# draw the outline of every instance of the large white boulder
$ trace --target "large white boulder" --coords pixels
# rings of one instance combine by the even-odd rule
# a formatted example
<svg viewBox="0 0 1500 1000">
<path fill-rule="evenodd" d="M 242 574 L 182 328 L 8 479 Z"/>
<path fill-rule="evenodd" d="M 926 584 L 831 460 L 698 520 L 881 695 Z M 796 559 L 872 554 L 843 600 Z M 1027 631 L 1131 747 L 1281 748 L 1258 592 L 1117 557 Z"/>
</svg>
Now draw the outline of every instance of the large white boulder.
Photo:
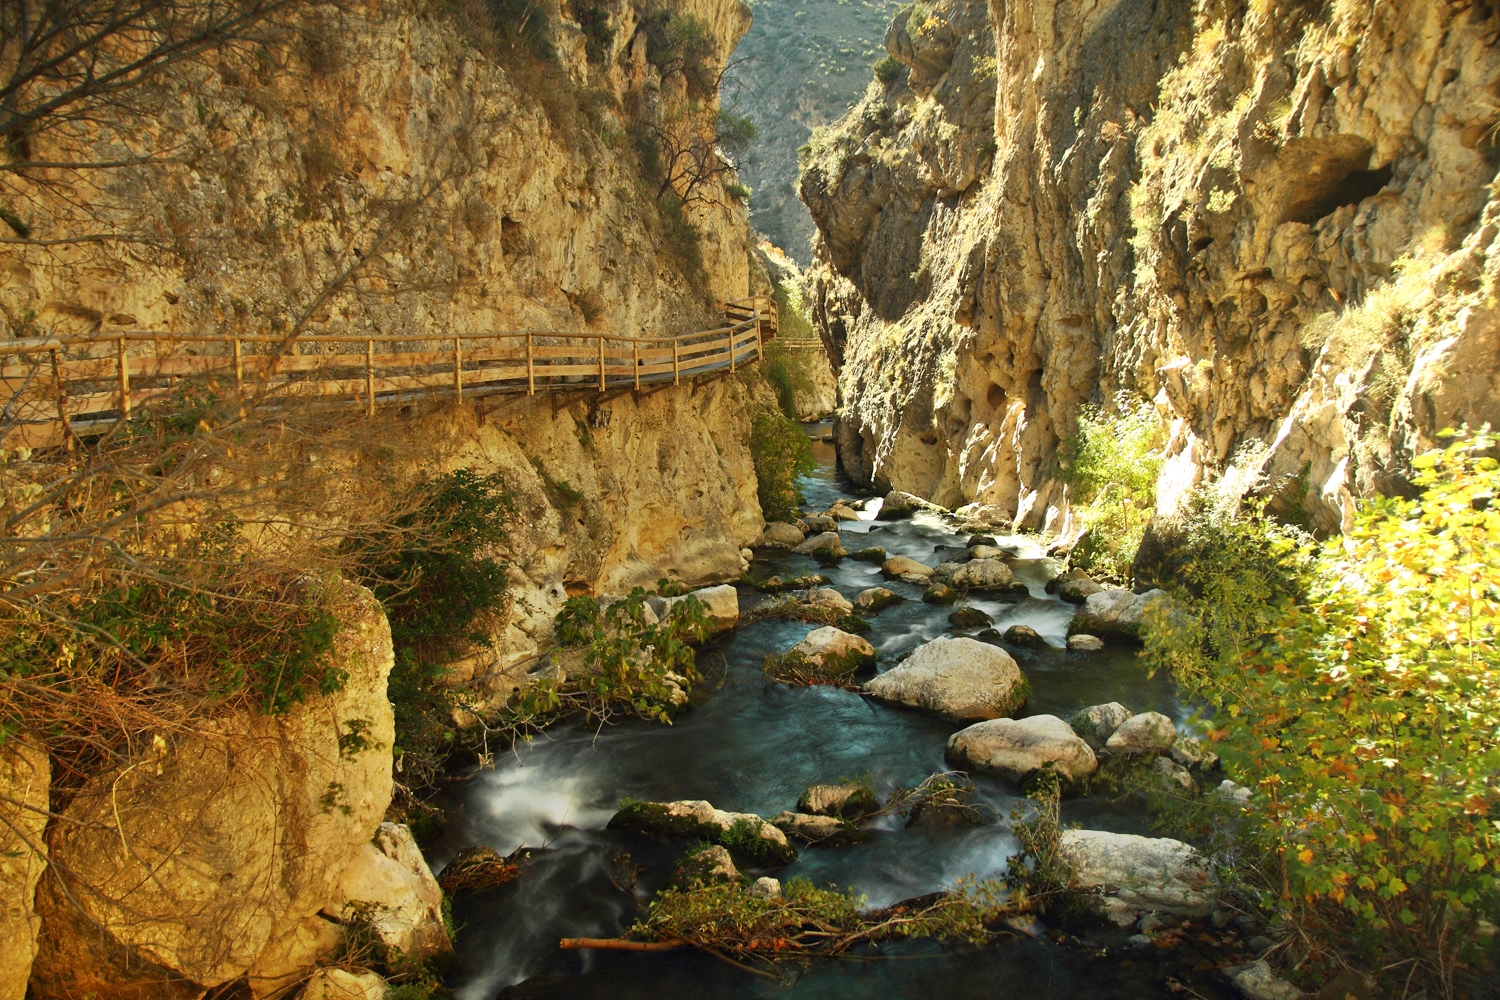
<svg viewBox="0 0 1500 1000">
<path fill-rule="evenodd" d="M 1104 747 L 1112 753 L 1137 754 L 1165 753 L 1171 749 L 1177 737 L 1175 726 L 1167 716 L 1153 711 L 1132 716 L 1121 723 L 1107 739 Z"/>
<path fill-rule="evenodd" d="M 784 522 L 770 522 L 766 526 L 760 538 L 754 543 L 754 547 L 767 548 L 791 548 L 802 543 L 804 536 L 802 530 L 795 525 Z"/>
<path fill-rule="evenodd" d="M 1064 721 L 1050 714 L 1021 719 L 1001 718 L 973 724 L 949 738 L 944 757 L 953 767 L 997 775 L 1021 785 L 1043 768 L 1050 768 L 1066 781 L 1076 781 L 1093 773 L 1097 768 L 1097 760 L 1092 750 Z"/>
<path fill-rule="evenodd" d="M 996 558 L 978 559 L 961 565 L 951 576 L 952 585 L 957 588 L 967 590 L 1003 590 L 1012 588 L 1015 584 L 1014 574 L 1008 564 Z"/>
<path fill-rule="evenodd" d="M 1084 633 L 1096 636 L 1138 639 L 1147 608 L 1158 601 L 1171 600 L 1164 591 L 1157 589 L 1138 595 L 1126 590 L 1111 589 L 1089 594 L 1068 628 L 1070 633 Z"/>
<path fill-rule="evenodd" d="M 1072 868 L 1071 888 L 1101 891 L 1107 916 L 1123 927 L 1147 910 L 1181 917 L 1207 917 L 1219 893 L 1219 882 L 1209 863 L 1192 847 L 1178 840 L 1090 830 L 1068 830 L 1061 835 L 1060 855 Z"/>
<path fill-rule="evenodd" d="M 41 922 L 34 909 L 36 887 L 47 865 L 43 838 L 49 805 L 50 761 L 45 748 L 29 739 L 12 737 L 0 746 L 0 943 L 0 1000 L 24 1000 Z"/>
<path fill-rule="evenodd" d="M 673 607 L 691 598 L 703 604 L 708 620 L 708 634 L 713 635 L 732 629 L 739 619 L 738 593 L 733 585 L 725 584 L 694 591 L 690 594 L 666 598 L 653 598 L 647 603 L 659 618 L 664 618 Z"/>
<path fill-rule="evenodd" d="M 878 652 L 873 645 L 861 637 L 830 626 L 826 626 L 813 630 L 785 654 L 825 675 L 849 675 L 861 667 L 875 664 Z"/>
<path fill-rule="evenodd" d="M 1132 716 L 1129 709 L 1117 702 L 1090 706 L 1079 711 L 1073 718 L 1070 724 L 1073 730 L 1094 750 L 1101 750 L 1120 725 Z"/>
<path fill-rule="evenodd" d="M 1029 692 L 1029 686 L 1014 659 L 1002 649 L 973 639 L 940 637 L 921 646 L 899 665 L 865 683 L 862 691 L 878 700 L 930 711 L 957 722 L 970 722 L 1010 715 L 1023 704 Z"/>
<path fill-rule="evenodd" d="M 442 915 L 442 892 L 406 825 L 382 823 L 375 837 L 342 875 L 337 894 L 325 911 L 347 922 L 357 919 L 364 920 L 383 944 L 399 950 L 403 956 L 418 961 L 452 950 Z"/>
<path fill-rule="evenodd" d="M 914 559 L 903 556 L 897 556 L 887 559 L 882 565 L 882 572 L 888 578 L 900 580 L 904 582 L 920 585 L 927 583 L 934 574 L 934 569 Z"/>
<path fill-rule="evenodd" d="M 854 609 L 852 603 L 836 589 L 825 587 L 808 591 L 807 602 L 814 605 L 832 608 L 842 614 L 851 614 Z"/>
<path fill-rule="evenodd" d="M 812 536 L 791 549 L 794 553 L 808 555 L 823 559 L 835 559 L 843 557 L 846 553 L 842 546 L 838 530 L 828 530 Z"/>
</svg>

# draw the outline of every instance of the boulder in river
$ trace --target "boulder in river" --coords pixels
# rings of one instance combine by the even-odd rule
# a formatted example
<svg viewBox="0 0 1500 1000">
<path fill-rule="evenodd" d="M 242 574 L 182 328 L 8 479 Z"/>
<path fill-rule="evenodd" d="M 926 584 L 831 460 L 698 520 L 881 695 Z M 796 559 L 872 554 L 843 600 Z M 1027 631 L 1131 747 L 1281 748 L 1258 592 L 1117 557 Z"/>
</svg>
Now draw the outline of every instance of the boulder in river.
<svg viewBox="0 0 1500 1000">
<path fill-rule="evenodd" d="M 686 855 L 680 862 L 671 880 L 671 884 L 679 888 L 716 883 L 738 883 L 743 877 L 728 850 L 722 846 L 715 844 Z"/>
<path fill-rule="evenodd" d="M 1133 754 L 1147 754 L 1164 753 L 1170 750 L 1177 737 L 1175 726 L 1169 718 L 1155 711 L 1135 715 L 1121 723 L 1105 743 L 1105 748 L 1112 753 Z"/>
<path fill-rule="evenodd" d="M 1063 601 L 1077 605 L 1083 604 L 1090 595 L 1102 592 L 1105 588 L 1082 574 L 1070 577 L 1059 578 L 1048 585 L 1048 591 L 1055 593 Z"/>
<path fill-rule="evenodd" d="M 1139 639 L 1146 609 L 1158 600 L 1170 600 L 1164 591 L 1154 590 L 1138 595 L 1126 590 L 1102 590 L 1088 596 L 1071 622 L 1068 630 L 1070 634 L 1083 633 L 1104 637 Z"/>
<path fill-rule="evenodd" d="M 783 522 L 770 522 L 766 526 L 760 538 L 756 542 L 754 546 L 764 548 L 791 548 L 800 544 L 804 539 L 804 533 L 795 525 Z"/>
<path fill-rule="evenodd" d="M 1071 719 L 1071 729 L 1094 750 L 1101 750 L 1117 728 L 1126 720 L 1131 717 L 1130 711 L 1124 706 L 1116 702 L 1085 707 Z"/>
<path fill-rule="evenodd" d="M 1001 718 L 975 724 L 949 737 L 944 758 L 954 767 L 997 775 L 1019 785 L 1025 783 L 1043 768 L 1049 768 L 1066 781 L 1076 781 L 1092 774 L 1097 768 L 1097 760 L 1091 748 L 1062 720 L 1048 714 L 1021 719 Z"/>
<path fill-rule="evenodd" d="M 807 603 L 817 606 L 828 607 L 846 615 L 853 613 L 853 604 L 834 588 L 817 588 L 810 591 L 807 596 Z"/>
<path fill-rule="evenodd" d="M 1067 640 L 1067 648 L 1072 651 L 1079 652 L 1098 652 L 1103 650 L 1105 645 L 1102 639 L 1088 634 L 1079 633 L 1069 636 Z"/>
<path fill-rule="evenodd" d="M 1302 1000 L 1305 996 L 1302 990 L 1276 975 L 1266 960 L 1259 959 L 1235 970 L 1226 970 L 1234 986 L 1246 1000 Z M 1344 992 L 1325 994 L 1342 998 L 1346 995 L 1358 995 L 1352 989 Z"/>
<path fill-rule="evenodd" d="M 911 494 L 899 491 L 891 491 L 886 496 L 877 516 L 885 520 L 893 520 L 910 516 L 919 510 L 931 510 L 940 512 L 944 509 Z"/>
<path fill-rule="evenodd" d="M 1215 771 L 1221 762 L 1217 754 L 1205 748 L 1200 740 L 1194 737 L 1179 736 L 1170 748 L 1170 755 L 1175 762 L 1195 773 L 1205 773 Z"/>
<path fill-rule="evenodd" d="M 671 608 L 691 598 L 695 599 L 703 605 L 707 616 L 709 636 L 731 630 L 739 620 L 738 592 L 733 585 L 725 584 L 694 591 L 686 595 L 665 598 L 653 597 L 648 600 L 649 607 L 660 619 L 664 619 Z"/>
<path fill-rule="evenodd" d="M 958 593 L 954 588 L 943 583 L 934 581 L 926 587 L 922 596 L 923 602 L 938 605 L 946 605 L 953 604 L 957 599 Z"/>
<path fill-rule="evenodd" d="M 811 785 L 797 801 L 797 811 L 804 813 L 848 819 L 857 819 L 878 811 L 880 805 L 873 792 L 866 785 L 857 783 Z"/>
<path fill-rule="evenodd" d="M 737 857 L 755 864 L 784 865 L 795 859 L 795 853 L 782 831 L 758 815 L 718 810 L 705 800 L 687 800 L 668 802 L 641 801 L 626 799 L 609 823 L 610 827 L 662 837 L 700 838 L 721 844 Z"/>
<path fill-rule="evenodd" d="M 818 843 L 833 846 L 851 843 L 856 839 L 857 831 L 852 829 L 840 819 L 832 816 L 797 813 L 786 811 L 778 815 L 772 822 L 784 833 L 810 843 Z"/>
<path fill-rule="evenodd" d="M 1061 835 L 1060 854 L 1073 868 L 1072 889 L 1103 891 L 1106 915 L 1121 927 L 1137 920 L 1141 912 L 1150 911 L 1179 917 L 1198 918 L 1208 916 L 1218 896 L 1219 882 L 1209 863 L 1189 845 L 1177 840 L 1089 830 L 1068 830 Z"/>
<path fill-rule="evenodd" d="M 1016 646 L 1031 648 L 1044 648 L 1048 645 L 1045 639 L 1034 629 L 1027 625 L 1017 624 L 1009 627 L 1003 634 L 1004 641 Z"/>
<path fill-rule="evenodd" d="M 803 518 L 813 532 L 819 532 L 838 531 L 838 520 L 830 514 L 808 514 Z"/>
<path fill-rule="evenodd" d="M 1029 685 L 1012 657 L 1002 649 L 972 639 L 940 637 L 921 646 L 899 665 L 865 683 L 863 691 L 878 700 L 930 711 L 956 722 L 970 722 L 1010 715 L 1023 704 L 1029 692 Z"/>
<path fill-rule="evenodd" d="M 873 587 L 860 592 L 853 601 L 853 606 L 859 613 L 864 614 L 877 612 L 904 599 L 886 587 Z"/>
<path fill-rule="evenodd" d="M 981 628 L 992 624 L 993 620 L 988 614 L 979 609 L 971 607 L 961 607 L 949 614 L 948 621 L 954 628 Z"/>
<path fill-rule="evenodd" d="M 799 554 L 810 555 L 821 560 L 830 560 L 842 558 L 845 554 L 840 539 L 839 533 L 835 530 L 828 530 L 810 537 L 793 548 L 793 552 Z"/>
<path fill-rule="evenodd" d="M 1013 573 L 1006 563 L 998 559 L 980 559 L 963 564 L 951 577 L 954 587 L 967 590 L 1002 590 L 1011 588 L 1015 582 Z"/>
<path fill-rule="evenodd" d="M 846 680 L 862 667 L 873 665 L 877 658 L 877 651 L 867 640 L 831 626 L 825 626 L 814 630 L 781 656 L 768 659 L 767 672 L 776 678 L 791 682 L 811 683 Z"/>
<path fill-rule="evenodd" d="M 407 825 L 382 822 L 373 840 L 340 875 L 334 902 L 325 905 L 324 911 L 347 920 L 357 914 L 382 944 L 418 961 L 452 951 L 442 912 L 443 895 Z"/>
<path fill-rule="evenodd" d="M 925 584 L 933 575 L 934 569 L 906 556 L 895 556 L 885 561 L 882 565 L 882 572 L 886 577 L 920 585 Z"/>
<path fill-rule="evenodd" d="M 1008 554 L 1005 550 L 993 544 L 970 545 L 967 551 L 971 560 L 988 560 L 1001 558 Z"/>
<path fill-rule="evenodd" d="M 887 558 L 886 549 L 872 546 L 859 549 L 852 552 L 848 557 L 858 561 L 880 564 L 885 562 Z"/>
<path fill-rule="evenodd" d="M 860 521 L 859 512 L 841 503 L 837 503 L 829 509 L 829 516 L 838 521 Z"/>
</svg>

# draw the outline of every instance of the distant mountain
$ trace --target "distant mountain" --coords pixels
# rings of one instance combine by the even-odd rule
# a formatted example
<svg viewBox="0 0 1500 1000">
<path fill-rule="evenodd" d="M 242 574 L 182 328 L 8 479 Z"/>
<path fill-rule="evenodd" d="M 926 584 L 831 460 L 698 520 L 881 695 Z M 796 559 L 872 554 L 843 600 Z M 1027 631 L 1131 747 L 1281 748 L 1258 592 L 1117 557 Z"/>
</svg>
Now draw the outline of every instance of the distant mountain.
<svg viewBox="0 0 1500 1000">
<path fill-rule="evenodd" d="M 754 24 L 735 51 L 736 65 L 726 78 L 721 103 L 751 116 L 760 132 L 740 170 L 741 180 L 754 191 L 750 204 L 752 225 L 804 266 L 809 262 L 809 240 L 816 229 L 806 208 L 796 196 L 797 149 L 807 141 L 812 128 L 834 122 L 862 97 L 871 79 L 871 65 L 885 55 L 883 39 L 888 20 L 903 5 L 895 0 L 748 0 L 754 14 Z"/>
</svg>

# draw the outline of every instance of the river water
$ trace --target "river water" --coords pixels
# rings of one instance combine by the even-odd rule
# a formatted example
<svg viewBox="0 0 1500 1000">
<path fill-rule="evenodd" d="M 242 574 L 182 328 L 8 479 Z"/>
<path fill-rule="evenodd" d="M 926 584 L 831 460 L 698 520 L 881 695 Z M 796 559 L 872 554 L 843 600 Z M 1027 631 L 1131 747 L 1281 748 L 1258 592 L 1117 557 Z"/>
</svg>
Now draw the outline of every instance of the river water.
<svg viewBox="0 0 1500 1000">
<path fill-rule="evenodd" d="M 455 903 L 461 971 L 453 983 L 459 1000 L 505 997 L 761 997 L 773 992 L 795 998 L 1024 996 L 1029 1000 L 1074 997 L 1086 989 L 1091 999 L 1231 996 L 1211 967 L 1223 960 L 1189 946 L 1131 949 L 1123 932 L 1102 933 L 1085 945 L 1007 937 L 983 949 L 946 949 L 920 942 L 887 949 L 893 960 L 851 960 L 814 968 L 789 983 L 772 983 L 692 952 L 645 954 L 560 951 L 559 937 L 615 937 L 631 925 L 645 899 L 667 879 L 685 845 L 605 829 L 621 799 L 707 799 L 719 808 L 771 816 L 791 808 L 807 785 L 866 776 L 881 795 L 944 770 L 944 742 L 958 727 L 926 714 L 880 705 L 852 692 L 826 687 L 793 687 L 765 681 L 760 670 L 765 653 L 785 651 L 816 625 L 767 619 L 745 626 L 699 650 L 704 679 L 672 726 L 633 721 L 598 730 L 576 725 L 558 726 L 462 783 L 444 839 L 430 851 L 435 868 L 465 846 L 485 843 L 505 855 L 522 846 L 539 848 L 519 878 L 489 891 L 463 895 Z M 1006 820 L 1023 799 L 1001 780 L 977 778 L 977 797 L 995 818 L 991 824 L 959 830 L 904 827 L 896 815 L 878 820 L 865 841 L 848 847 L 804 847 L 795 863 L 772 874 L 855 888 L 874 907 L 951 886 L 962 876 L 1003 873 L 1007 857 L 1019 850 Z M 1083 706 L 1117 700 L 1134 712 L 1159 711 L 1183 722 L 1186 714 L 1167 679 L 1150 679 L 1128 646 L 1080 654 L 1064 649 L 1064 632 L 1074 609 L 1044 594 L 1045 558 L 1032 537 L 997 538 L 1019 554 L 1012 565 L 1033 596 L 1019 605 L 973 597 L 966 602 L 990 614 L 1000 632 L 1012 624 L 1029 624 L 1052 644 L 1046 649 L 1009 649 L 1034 687 L 1021 715 L 1051 713 L 1066 719 Z M 846 559 L 831 569 L 790 553 L 761 553 L 752 567 L 753 576 L 823 574 L 849 599 L 866 587 L 887 586 L 908 599 L 870 617 L 882 671 L 923 642 L 947 634 L 973 634 L 948 625 L 949 607 L 923 604 L 920 587 L 882 580 L 878 565 Z M 843 523 L 846 551 L 873 545 L 935 565 L 944 546 L 964 546 L 967 538 L 934 516 Z M 1122 832 L 1148 833 L 1139 803 L 1072 797 L 1063 801 L 1063 823 Z M 849 494 L 836 473 L 832 446 L 815 443 L 819 467 L 804 483 L 807 510 L 821 510 Z M 741 610 L 764 598 L 748 588 L 741 593 Z"/>
</svg>

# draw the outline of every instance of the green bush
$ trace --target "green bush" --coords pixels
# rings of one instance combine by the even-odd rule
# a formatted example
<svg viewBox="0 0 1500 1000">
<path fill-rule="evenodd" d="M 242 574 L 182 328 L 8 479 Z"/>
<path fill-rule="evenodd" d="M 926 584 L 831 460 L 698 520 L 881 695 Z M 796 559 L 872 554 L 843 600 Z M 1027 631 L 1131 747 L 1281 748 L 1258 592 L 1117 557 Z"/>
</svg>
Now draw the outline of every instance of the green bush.
<svg viewBox="0 0 1500 1000">
<path fill-rule="evenodd" d="M 396 753 L 403 756 L 403 784 L 415 792 L 433 784 L 455 741 L 449 704 L 440 683 L 448 662 L 467 646 L 487 646 L 493 616 L 506 599 L 507 583 L 503 565 L 489 553 L 506 538 L 506 523 L 514 508 L 497 475 L 481 476 L 466 468 L 420 479 L 413 488 L 414 499 L 408 511 L 393 519 L 384 532 L 360 542 L 355 549 L 357 574 L 387 610 L 396 657 L 387 687 L 396 721 Z"/>
<path fill-rule="evenodd" d="M 688 692 L 699 677 L 693 643 L 701 642 L 706 635 L 707 615 L 701 602 L 691 597 L 673 604 L 664 617 L 653 625 L 646 622 L 646 592 L 638 586 L 624 599 L 602 609 L 595 598 L 586 595 L 570 598 L 555 617 L 554 630 L 560 647 L 584 649 L 585 675 L 575 679 L 578 687 L 576 703 L 591 719 L 606 720 L 622 707 L 643 718 L 668 722 L 678 706 L 673 699 Z"/>
<path fill-rule="evenodd" d="M 1070 488 L 1070 498 L 1087 531 L 1071 555 L 1072 566 L 1091 571 L 1094 575 L 1123 582 L 1129 581 L 1131 565 L 1149 522 L 1155 501 L 1155 485 L 1163 459 L 1153 450 L 1159 445 L 1160 425 L 1151 403 L 1143 403 L 1132 408 L 1122 406 L 1117 414 L 1108 414 L 1095 407 L 1087 407 L 1079 413 L 1076 433 L 1059 451 L 1059 475 Z"/>
<path fill-rule="evenodd" d="M 904 68 L 903 64 L 888 54 L 873 64 L 872 69 L 875 79 L 883 85 L 888 85 L 894 82 L 901 74 Z"/>
<path fill-rule="evenodd" d="M 1202 558 L 1182 561 L 1180 590 L 1193 599 L 1191 613 L 1159 611 L 1146 622 L 1146 657 L 1155 666 L 1169 668 L 1188 692 L 1212 705 L 1212 739 L 1229 772 L 1256 795 L 1243 817 L 1242 839 L 1269 903 L 1318 947 L 1335 951 L 1350 945 L 1403 981 L 1425 978 L 1438 995 L 1451 995 L 1453 969 L 1475 958 L 1480 921 L 1500 918 L 1500 655 L 1500 510 L 1493 505 L 1500 483 L 1492 436 L 1481 434 L 1415 460 L 1418 500 L 1382 499 L 1363 504 L 1352 531 L 1313 550 L 1293 533 L 1244 515 L 1199 509 L 1188 533 Z"/>
<path fill-rule="evenodd" d="M 764 517 L 769 521 L 790 521 L 796 518 L 802 495 L 798 479 L 815 469 L 810 440 L 799 424 L 778 412 L 764 410 L 753 418 L 751 432 L 751 450 L 757 477 L 758 495 Z"/>
</svg>

